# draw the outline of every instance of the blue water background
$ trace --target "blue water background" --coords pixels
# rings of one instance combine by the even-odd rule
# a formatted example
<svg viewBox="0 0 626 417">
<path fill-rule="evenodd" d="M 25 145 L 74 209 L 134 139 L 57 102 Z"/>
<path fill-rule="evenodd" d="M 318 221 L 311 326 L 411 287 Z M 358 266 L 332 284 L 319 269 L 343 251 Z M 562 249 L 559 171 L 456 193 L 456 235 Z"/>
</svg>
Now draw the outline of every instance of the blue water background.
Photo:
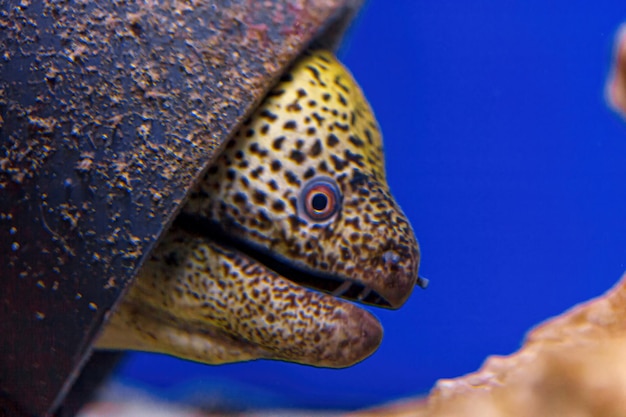
<svg viewBox="0 0 626 417">
<path fill-rule="evenodd" d="M 398 311 L 373 310 L 386 328 L 381 349 L 364 362 L 347 370 L 331 370 L 267 361 L 220 366 L 205 366 L 158 355 L 133 354 L 117 375 L 122 382 L 141 385 L 162 398 L 236 407 L 274 407 L 355 408 L 427 392 L 439 378 L 450 378 L 476 370 L 489 354 L 509 354 L 519 347 L 528 328 L 604 291 L 615 283 L 626 268 L 626 125 L 605 106 L 604 85 L 610 67 L 615 31 L 626 16 L 626 1 L 537 0 L 509 1 L 371 0 L 363 12 L 340 55 L 368 96 L 384 132 L 388 178 L 392 191 L 412 222 L 422 248 L 421 273 L 432 280 L 428 291 L 416 290 L 407 304 Z"/>
</svg>

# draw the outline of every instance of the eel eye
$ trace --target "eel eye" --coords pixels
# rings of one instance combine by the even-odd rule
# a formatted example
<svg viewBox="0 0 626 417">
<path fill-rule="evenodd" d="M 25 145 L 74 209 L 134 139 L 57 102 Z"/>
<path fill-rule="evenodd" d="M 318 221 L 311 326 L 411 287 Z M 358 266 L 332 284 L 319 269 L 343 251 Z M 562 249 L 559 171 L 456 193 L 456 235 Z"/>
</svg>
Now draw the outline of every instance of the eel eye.
<svg viewBox="0 0 626 417">
<path fill-rule="evenodd" d="M 304 187 L 302 195 L 302 206 L 305 214 L 311 219 L 315 221 L 321 221 L 328 220 L 338 211 L 340 202 L 340 195 L 339 190 L 335 182 L 327 178 L 312 181 Z"/>
</svg>

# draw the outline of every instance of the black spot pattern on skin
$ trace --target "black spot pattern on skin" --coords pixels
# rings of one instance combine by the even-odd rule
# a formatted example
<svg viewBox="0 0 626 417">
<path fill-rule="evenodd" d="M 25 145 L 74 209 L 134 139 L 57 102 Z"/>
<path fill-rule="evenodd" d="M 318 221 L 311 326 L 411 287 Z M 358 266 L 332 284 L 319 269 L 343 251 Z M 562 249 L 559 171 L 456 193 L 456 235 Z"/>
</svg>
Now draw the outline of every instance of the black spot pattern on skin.
<svg viewBox="0 0 626 417">
<path fill-rule="evenodd" d="M 321 54 L 318 54 L 316 55 L 317 59 L 318 59 L 328 64 L 330 64 L 333 62 L 325 56 Z"/>
<path fill-rule="evenodd" d="M 286 138 L 283 136 L 276 138 L 273 142 L 272 146 L 274 150 L 281 150 L 282 144 Z"/>
<path fill-rule="evenodd" d="M 365 134 L 369 145 L 373 145 L 373 139 L 371 131 L 369 129 L 365 129 Z"/>
<path fill-rule="evenodd" d="M 304 179 L 309 179 L 315 176 L 315 169 L 311 167 L 305 171 L 305 172 L 303 176 Z"/>
<path fill-rule="evenodd" d="M 308 153 L 308 155 L 312 157 L 316 157 L 320 155 L 322 147 L 321 141 L 318 139 L 316 139 L 314 143 Z"/>
<path fill-rule="evenodd" d="M 339 75 L 335 77 L 334 81 L 335 85 L 336 85 L 345 92 L 345 93 L 350 94 L 350 90 L 348 86 L 344 84 L 343 83 L 340 75 Z"/>
<path fill-rule="evenodd" d="M 289 158 L 299 164 L 302 164 L 304 161 L 306 157 L 304 153 L 298 150 L 292 150 L 289 156 Z"/>
<path fill-rule="evenodd" d="M 307 133 L 309 136 L 313 136 L 315 135 L 317 131 L 316 128 L 312 127 L 310 127 L 307 129 Z"/>
<path fill-rule="evenodd" d="M 354 135 L 350 135 L 349 137 L 349 141 L 357 147 L 361 148 L 362 147 L 364 146 L 364 142 L 358 137 Z"/>
<path fill-rule="evenodd" d="M 249 147 L 250 152 L 257 154 L 262 157 L 266 156 L 268 153 L 269 152 L 265 149 L 262 149 L 258 143 L 257 142 L 253 142 Z"/>
<path fill-rule="evenodd" d="M 348 162 L 342 159 L 335 155 L 331 155 L 331 158 L 333 162 L 334 168 L 337 171 L 341 171 L 347 166 Z"/>
<path fill-rule="evenodd" d="M 292 104 L 287 105 L 286 110 L 292 112 L 299 112 L 302 110 L 302 106 L 297 102 L 290 103 Z"/>
<path fill-rule="evenodd" d="M 265 109 L 258 115 L 261 117 L 267 119 L 272 122 L 278 119 L 278 116 L 275 114 L 266 109 Z"/>
<path fill-rule="evenodd" d="M 348 149 L 347 148 L 344 152 L 344 156 L 347 161 L 352 162 L 356 164 L 360 167 L 364 167 L 363 156 L 364 155 L 353 153 Z"/>
<path fill-rule="evenodd" d="M 353 191 L 359 187 L 360 187 L 364 186 L 367 182 L 367 175 L 362 172 L 355 169 L 353 172 L 352 178 L 350 181 L 350 185 Z"/>
<path fill-rule="evenodd" d="M 245 193 L 241 192 L 237 192 L 234 196 L 234 202 L 239 205 L 244 205 L 247 201 L 247 197 Z"/>
<path fill-rule="evenodd" d="M 269 130 L 269 126 L 268 124 L 264 124 L 259 131 L 260 131 L 261 134 L 265 135 L 267 134 Z"/>
<path fill-rule="evenodd" d="M 297 129 L 297 125 L 296 121 L 292 120 L 290 120 L 284 123 L 286 124 L 283 125 L 283 129 L 288 130 L 295 130 Z"/>
<path fill-rule="evenodd" d="M 346 217 L 345 222 L 347 225 L 351 225 L 355 230 L 359 230 L 360 226 L 360 224 L 359 217 L 354 217 L 352 218 L 347 218 Z"/>
<path fill-rule="evenodd" d="M 319 115 L 319 114 L 315 112 L 311 114 L 313 115 L 312 116 L 316 121 L 319 127 L 322 127 L 322 123 L 324 122 L 325 118 Z"/>
<path fill-rule="evenodd" d="M 327 136 L 327 140 L 326 142 L 329 147 L 333 147 L 339 143 L 339 141 L 338 137 L 334 134 L 333 135 L 332 133 Z"/>
<path fill-rule="evenodd" d="M 315 79 L 319 85 L 323 86 L 327 86 L 326 85 L 321 79 L 319 70 L 315 67 L 311 65 L 310 65 L 306 67 L 312 74 Z"/>
<path fill-rule="evenodd" d="M 293 215 L 290 215 L 289 217 L 289 221 L 292 231 L 297 230 L 301 225 L 305 225 L 306 223 L 297 216 Z"/>
<path fill-rule="evenodd" d="M 286 171 L 285 173 L 285 177 L 287 181 L 289 184 L 298 186 L 300 185 L 300 181 L 298 178 L 298 176 L 291 171 Z"/>
<path fill-rule="evenodd" d="M 346 124 L 338 123 L 340 122 L 335 122 L 333 125 L 339 129 L 344 132 L 349 132 L 350 130 L 350 126 Z"/>
<path fill-rule="evenodd" d="M 270 187 L 272 191 L 274 191 L 278 190 L 278 186 L 275 180 L 273 179 L 268 182 L 268 186 Z"/>
<path fill-rule="evenodd" d="M 297 90 L 297 94 L 298 98 L 302 98 L 307 96 L 307 94 L 305 90 L 301 88 Z"/>
<path fill-rule="evenodd" d="M 297 208 L 297 199 L 295 197 L 291 197 L 289 198 L 289 202 L 290 204 L 292 209 L 296 210 Z"/>
<path fill-rule="evenodd" d="M 257 179 L 259 178 L 261 174 L 264 170 L 264 166 L 260 166 L 252 170 L 250 174 L 252 178 Z"/>
<path fill-rule="evenodd" d="M 285 209 L 285 203 L 281 200 L 275 200 L 272 205 L 272 209 L 278 212 L 283 212 Z"/>
<path fill-rule="evenodd" d="M 256 204 L 263 205 L 265 204 L 267 197 L 265 193 L 260 190 L 256 189 L 258 190 L 255 190 L 253 196 L 253 200 Z"/>
<path fill-rule="evenodd" d="M 322 99 L 326 102 L 330 101 L 331 97 L 332 98 L 331 94 L 327 93 L 325 93 L 322 95 Z"/>
<path fill-rule="evenodd" d="M 273 172 L 277 172 L 281 169 L 282 165 L 280 161 L 278 160 L 273 160 L 271 164 L 271 169 Z"/>
</svg>

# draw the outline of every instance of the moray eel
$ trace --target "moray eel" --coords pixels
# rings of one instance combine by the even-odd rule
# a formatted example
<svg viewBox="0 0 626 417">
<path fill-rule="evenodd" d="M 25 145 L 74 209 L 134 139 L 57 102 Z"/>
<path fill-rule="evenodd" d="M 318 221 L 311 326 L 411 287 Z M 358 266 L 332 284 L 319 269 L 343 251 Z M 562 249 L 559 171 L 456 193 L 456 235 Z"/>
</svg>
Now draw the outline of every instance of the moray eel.
<svg viewBox="0 0 626 417">
<path fill-rule="evenodd" d="M 396 309 L 406 301 L 416 283 L 425 288 L 426 281 L 418 277 L 419 249 L 410 224 L 389 191 L 385 176 L 381 135 L 372 111 L 356 82 L 332 54 L 323 50 L 306 53 L 270 92 L 262 104 L 233 137 L 193 191 L 177 220 L 148 260 L 101 335 L 97 347 L 109 349 L 127 349 L 160 352 L 200 362 L 214 364 L 266 358 L 327 367 L 348 367 L 373 353 L 382 340 L 382 327 L 373 315 L 349 301 Z"/>
</svg>

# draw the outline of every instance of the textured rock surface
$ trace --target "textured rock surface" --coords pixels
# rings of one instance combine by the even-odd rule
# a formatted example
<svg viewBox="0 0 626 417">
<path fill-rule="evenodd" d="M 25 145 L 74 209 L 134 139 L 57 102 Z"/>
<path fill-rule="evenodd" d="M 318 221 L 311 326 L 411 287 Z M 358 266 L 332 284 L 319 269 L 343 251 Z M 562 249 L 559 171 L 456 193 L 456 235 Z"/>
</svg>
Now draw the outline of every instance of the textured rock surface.
<svg viewBox="0 0 626 417">
<path fill-rule="evenodd" d="M 230 134 L 243 122 L 286 68 L 314 40 L 322 46 L 335 45 L 361 0 L 263 0 L 163 1 L 145 0 L 113 1 L 0 0 L 0 235 L 0 264 L 2 268 L 0 291 L 0 415 L 43 415 L 58 407 L 89 356 L 93 338 L 182 203 L 191 186 L 206 168 Z M 62 413 L 71 415 L 72 401 L 66 399 Z"/>
<path fill-rule="evenodd" d="M 439 381 L 428 398 L 389 406 L 353 415 L 358 416 L 382 415 L 391 416 L 514 416 L 518 417 L 533 416 L 626 416 L 626 274 L 615 287 L 603 296 L 575 307 L 561 315 L 540 325 L 529 333 L 523 346 L 517 353 L 504 357 L 490 357 L 478 372 L 455 379 Z"/>
</svg>

